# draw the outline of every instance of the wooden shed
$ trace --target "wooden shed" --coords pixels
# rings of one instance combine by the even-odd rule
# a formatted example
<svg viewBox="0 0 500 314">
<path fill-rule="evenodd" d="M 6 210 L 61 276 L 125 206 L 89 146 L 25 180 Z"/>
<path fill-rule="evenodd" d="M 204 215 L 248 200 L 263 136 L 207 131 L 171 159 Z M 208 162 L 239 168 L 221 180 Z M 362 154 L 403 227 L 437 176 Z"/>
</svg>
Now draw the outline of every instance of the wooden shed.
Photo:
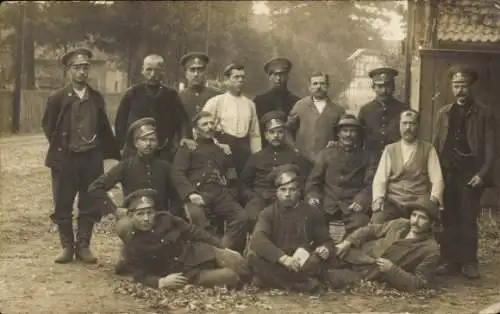
<svg viewBox="0 0 500 314">
<path fill-rule="evenodd" d="M 406 90 L 410 91 L 409 100 L 412 107 L 420 111 L 422 116 L 421 134 L 424 139 L 430 140 L 434 133 L 434 124 L 437 111 L 443 106 L 454 101 L 447 75 L 447 71 L 451 65 L 458 63 L 465 63 L 474 67 L 479 72 L 479 78 L 474 88 L 475 98 L 480 102 L 492 107 L 497 121 L 497 163 L 495 171 L 497 189 L 489 189 L 483 198 L 483 205 L 490 207 L 500 207 L 500 138 L 500 1 L 496 0 L 408 0 L 408 39 L 406 45 L 408 55 L 407 66 L 412 69 L 407 73 Z"/>
</svg>

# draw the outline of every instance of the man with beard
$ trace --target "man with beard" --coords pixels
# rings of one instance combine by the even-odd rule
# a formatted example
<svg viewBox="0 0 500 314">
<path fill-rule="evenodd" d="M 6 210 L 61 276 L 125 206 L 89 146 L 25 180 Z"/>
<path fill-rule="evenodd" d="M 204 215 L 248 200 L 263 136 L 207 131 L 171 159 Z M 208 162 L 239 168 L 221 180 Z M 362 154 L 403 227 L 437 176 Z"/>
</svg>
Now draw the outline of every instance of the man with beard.
<svg viewBox="0 0 500 314">
<path fill-rule="evenodd" d="M 101 94 L 92 88 L 87 83 L 92 52 L 84 47 L 69 52 L 63 56 L 62 62 L 66 68 L 71 79 L 71 84 L 57 91 L 48 98 L 46 108 L 42 122 L 44 132 L 49 144 L 45 165 L 51 169 L 54 211 L 50 218 L 57 225 L 63 252 L 56 258 L 55 263 L 68 263 L 72 261 L 74 256 L 86 263 L 93 263 L 97 260 L 89 249 L 94 223 L 99 221 L 101 217 L 92 205 L 92 199 L 87 191 L 89 184 L 99 177 L 103 172 L 103 159 L 110 158 L 119 160 L 121 156 L 110 125 L 105 109 L 105 103 Z M 78 192 L 78 228 L 75 241 L 73 232 L 72 215 L 74 199 Z"/>
<path fill-rule="evenodd" d="M 360 121 L 365 128 L 366 133 L 365 144 L 366 148 L 374 154 L 378 159 L 386 145 L 396 142 L 401 138 L 398 129 L 398 119 L 401 112 L 410 108 L 408 105 L 394 98 L 393 95 L 395 88 L 394 77 L 398 76 L 398 71 L 391 68 L 377 68 L 368 73 L 373 82 L 372 87 L 377 97 L 361 107 L 358 117 Z"/>
<path fill-rule="evenodd" d="M 157 123 L 158 145 L 157 152 L 160 158 L 170 161 L 178 144 L 176 138 L 180 139 L 180 146 L 185 145 L 193 149 L 195 145 L 193 141 L 187 138 L 191 135 L 189 124 L 189 119 L 178 93 L 173 89 L 161 84 L 164 70 L 164 61 L 163 57 L 156 55 L 149 55 L 144 59 L 142 71 L 145 81 L 130 88 L 126 91 L 119 105 L 116 116 L 115 123 L 115 133 L 120 146 L 123 150 L 124 157 L 128 157 L 134 155 L 133 149 L 129 150 L 125 149 L 126 133 L 131 123 L 141 118 L 148 117 L 154 118 Z"/>
<path fill-rule="evenodd" d="M 297 166 L 288 164 L 276 167 L 271 173 L 269 179 L 275 184 L 277 201 L 262 211 L 257 221 L 249 247 L 248 258 L 249 264 L 258 280 L 259 284 L 267 287 L 284 289 L 303 292 L 316 292 L 324 286 L 323 282 L 328 260 L 332 252 L 333 242 L 329 235 L 329 231 L 323 214 L 317 209 L 301 201 L 300 173 Z"/>
<path fill-rule="evenodd" d="M 230 146 L 231 151 L 238 175 L 240 174 L 250 154 L 257 152 L 261 149 L 261 140 L 260 129 L 254 102 L 242 94 L 245 81 L 245 70 L 243 65 L 233 63 L 227 66 L 224 71 L 225 85 L 227 89 L 226 93 L 214 97 L 208 100 L 203 110 L 212 114 L 216 121 L 217 131 L 217 141 Z"/>
<path fill-rule="evenodd" d="M 124 206 L 128 208 L 128 216 L 132 225 L 132 231 L 127 236 L 124 253 L 126 265 L 134 279 L 153 288 L 178 290 L 189 283 L 208 287 L 219 286 L 226 286 L 230 288 L 236 288 L 249 274 L 246 262 L 239 253 L 223 248 L 219 241 L 202 230 L 196 228 L 183 220 L 168 213 L 157 210 L 155 201 L 156 191 L 151 189 L 140 189 L 130 194 L 124 201 Z"/>
<path fill-rule="evenodd" d="M 210 221 L 227 221 L 227 229 L 222 241 L 224 246 L 241 252 L 245 244 L 247 229 L 247 216 L 244 210 L 235 200 L 227 186 L 229 180 L 236 176 L 230 155 L 226 154 L 218 145 L 214 143 L 215 125 L 214 119 L 211 113 L 202 111 L 195 116 L 193 121 L 197 147 L 194 151 L 184 147 L 180 148 L 175 157 L 173 165 L 172 178 L 177 189 L 182 199 L 188 202 L 185 207 L 188 217 L 191 223 L 204 229 L 211 229 Z"/>
<path fill-rule="evenodd" d="M 485 186 L 490 183 L 494 164 L 495 147 L 493 114 L 486 106 L 479 104 L 472 95 L 471 88 L 478 77 L 477 72 L 468 66 L 458 65 L 451 67 L 449 72 L 453 94 L 457 100 L 453 103 L 445 106 L 438 111 L 434 143 L 440 158 L 445 178 L 444 207 L 442 218 L 444 230 L 441 245 L 441 255 L 444 263 L 440 269 L 441 274 L 456 274 L 460 272 L 467 278 L 475 279 L 479 277 L 478 267 L 477 250 L 478 233 L 477 218 L 480 211 L 480 198 Z"/>
<path fill-rule="evenodd" d="M 400 114 L 400 132 L 402 139 L 392 144 L 386 146 L 382 154 L 373 182 L 372 222 L 380 224 L 398 218 L 408 218 L 411 213 L 407 207 L 408 204 L 413 203 L 415 198 L 421 201 L 428 199 L 438 206 L 442 203 L 444 184 L 439 160 L 435 148 L 431 143 L 418 139 L 419 113 L 413 110 L 406 110 Z"/>
<path fill-rule="evenodd" d="M 210 61 L 209 57 L 205 54 L 200 52 L 191 52 L 184 55 L 180 60 L 180 62 L 185 71 L 185 77 L 187 85 L 179 94 L 185 109 L 188 115 L 190 120 L 199 112 L 200 112 L 207 101 L 213 97 L 222 94 L 222 92 L 206 86 L 206 69 Z"/>
<path fill-rule="evenodd" d="M 321 152 L 307 181 L 305 190 L 309 204 L 322 209 L 326 216 L 326 220 L 330 221 L 340 218 L 345 222 L 346 235 L 368 223 L 370 219 L 369 214 L 371 202 L 371 185 L 376 166 L 376 162 L 370 153 L 362 147 L 363 141 L 362 127 L 358 120 L 353 115 L 347 114 L 340 118 L 338 124 L 334 126 L 337 144 Z"/>
<path fill-rule="evenodd" d="M 345 109 L 338 105 L 330 101 L 327 94 L 329 86 L 329 78 L 328 74 L 317 72 L 310 77 L 310 83 L 309 90 L 311 95 L 300 99 L 294 106 L 290 113 L 286 126 L 295 141 L 295 145 L 302 155 L 314 163 L 318 153 L 322 150 L 326 148 L 329 141 L 333 139 L 333 134 L 332 125 L 336 124 L 341 116 L 345 113 Z"/>
<path fill-rule="evenodd" d="M 261 125 L 264 129 L 264 136 L 268 143 L 266 147 L 260 151 L 250 156 L 242 172 L 240 177 L 243 188 L 243 194 L 247 202 L 245 210 L 249 216 L 251 228 L 254 226 L 259 214 L 263 209 L 276 201 L 275 195 L 276 195 L 275 187 L 268 178 L 269 174 L 275 167 L 286 164 L 295 164 L 301 169 L 302 183 L 304 183 L 312 165 L 308 160 L 301 156 L 297 150 L 292 148 L 285 143 L 285 121 L 286 117 L 284 113 L 280 111 L 270 111 L 263 116 L 261 120 Z"/>
<path fill-rule="evenodd" d="M 256 110 L 259 121 L 267 113 L 271 111 L 283 111 L 287 117 L 288 116 L 293 106 L 300 98 L 290 92 L 287 87 L 290 72 L 292 68 L 292 63 L 287 58 L 275 58 L 265 64 L 264 69 L 267 74 L 270 85 L 271 86 L 269 90 L 262 94 L 258 95 L 253 99 L 256 106 Z M 262 138 L 262 144 L 263 146 L 267 143 Z"/>
<path fill-rule="evenodd" d="M 382 224 L 370 224 L 357 230 L 336 246 L 336 254 L 341 260 L 334 269 L 330 270 L 328 276 L 335 287 L 340 288 L 345 285 L 362 279 L 372 281 L 382 281 L 397 289 L 411 292 L 430 287 L 434 277 L 439 258 L 439 248 L 432 231 L 435 223 L 439 218 L 439 210 L 434 203 L 427 201 L 417 202 L 409 206 L 411 213 L 409 219 L 401 218 Z"/>
</svg>

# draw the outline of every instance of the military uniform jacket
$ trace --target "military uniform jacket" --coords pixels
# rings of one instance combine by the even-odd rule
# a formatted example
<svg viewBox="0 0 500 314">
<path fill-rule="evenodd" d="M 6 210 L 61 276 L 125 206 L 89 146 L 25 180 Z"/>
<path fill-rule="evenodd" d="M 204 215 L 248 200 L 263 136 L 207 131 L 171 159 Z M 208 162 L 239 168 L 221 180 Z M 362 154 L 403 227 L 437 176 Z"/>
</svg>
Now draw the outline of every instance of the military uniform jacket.
<svg viewBox="0 0 500 314">
<path fill-rule="evenodd" d="M 328 227 L 323 214 L 317 209 L 305 203 L 301 202 L 293 208 L 285 208 L 281 206 L 276 202 L 263 210 L 260 214 L 254 230 L 250 245 L 250 250 L 260 257 L 272 262 L 278 262 L 279 258 L 285 254 L 291 256 L 297 248 L 301 247 L 311 252 L 318 246 L 325 245 L 332 253 L 333 241 L 330 237 Z"/>
<path fill-rule="evenodd" d="M 156 121 L 156 129 L 158 136 L 159 150 L 166 148 L 170 150 L 175 147 L 174 140 L 176 135 L 180 137 L 190 134 L 190 123 L 186 112 L 177 91 L 166 86 L 160 85 L 156 94 L 148 90 L 145 83 L 141 83 L 130 88 L 126 91 L 119 105 L 116 116 L 115 123 L 115 130 L 117 139 L 121 148 L 124 146 L 128 129 L 131 123 L 139 119 L 146 117 L 153 117 Z"/>
<path fill-rule="evenodd" d="M 187 87 L 179 93 L 181 99 L 190 121 L 194 118 L 194 116 L 202 110 L 206 102 L 211 98 L 218 95 L 222 94 L 223 92 L 210 87 L 202 87 L 201 91 L 197 91 L 189 87 Z"/>
<path fill-rule="evenodd" d="M 116 212 L 116 206 L 109 198 L 106 192 L 112 188 L 118 183 L 122 184 L 124 197 L 139 189 L 151 188 L 157 191 L 156 201 L 159 210 L 170 210 L 172 205 L 177 204 L 179 197 L 171 179 L 171 165 L 167 161 L 154 157 L 143 157 L 136 155 L 121 161 L 100 177 L 90 185 L 89 190 L 98 202 L 100 207 L 105 209 L 103 215 L 107 212 Z"/>
<path fill-rule="evenodd" d="M 310 198 L 319 198 L 322 202 L 323 210 L 330 214 L 335 214 L 339 209 L 346 213 L 350 211 L 348 208 L 354 201 L 362 206 L 364 211 L 370 210 L 372 183 L 377 165 L 375 158 L 366 150 L 362 148 L 355 149 L 351 152 L 347 152 L 339 145 L 334 146 L 319 153 L 318 159 L 313 168 L 306 182 L 306 195 Z"/>
<path fill-rule="evenodd" d="M 295 103 L 301 98 L 293 94 L 287 89 L 278 89 L 274 88 L 262 94 L 256 96 L 253 100 L 256 106 L 256 110 L 259 121 L 267 112 L 277 110 L 284 112 L 288 116 Z"/>
<path fill-rule="evenodd" d="M 203 196 L 206 201 L 210 201 L 211 196 L 206 191 L 206 187 L 220 186 L 221 188 L 225 188 L 224 180 L 228 179 L 226 175 L 230 169 L 234 169 L 231 157 L 230 155 L 226 155 L 222 149 L 214 143 L 213 139 L 200 139 L 197 139 L 198 148 L 192 151 L 184 147 L 180 147 L 174 159 L 172 173 L 172 179 L 182 199 L 186 199 L 191 193 L 197 193 Z"/>
<path fill-rule="evenodd" d="M 265 200 L 268 200 L 275 195 L 276 189 L 272 181 L 268 179 L 269 173 L 277 166 L 287 164 L 294 164 L 300 167 L 301 171 L 301 175 L 304 183 L 312 166 L 311 162 L 305 158 L 296 150 L 286 145 L 275 148 L 270 144 L 260 151 L 250 156 L 240 176 L 244 196 L 248 200 L 255 197 L 259 197 Z"/>
<path fill-rule="evenodd" d="M 52 168 L 57 168 L 64 162 L 68 155 L 69 151 L 69 135 L 71 131 L 70 114 L 71 116 L 71 104 L 78 100 L 78 97 L 73 90 L 72 84 L 58 90 L 48 98 L 42 122 L 44 133 L 49 143 L 49 147 L 45 161 L 46 166 Z M 105 106 L 105 102 L 101 94 L 96 90 L 87 85 L 88 93 L 88 103 L 96 106 L 98 114 L 95 134 L 104 159 L 113 159 L 120 160 L 121 156 L 106 113 Z"/>
<path fill-rule="evenodd" d="M 409 109 L 408 105 L 394 98 L 385 101 L 385 106 L 377 99 L 371 101 L 361 107 L 358 117 L 360 121 L 365 128 L 365 147 L 370 151 L 374 153 L 379 157 L 386 145 L 396 142 L 400 139 L 399 123 L 401 111 L 402 112 Z"/>
<path fill-rule="evenodd" d="M 183 220 L 168 213 L 159 212 L 155 218 L 154 227 L 149 231 L 141 231 L 137 230 L 133 232 L 130 241 L 125 242 L 124 253 L 124 259 L 134 278 L 138 281 L 155 288 L 158 288 L 158 280 L 162 277 L 172 273 L 179 272 L 187 273 L 203 263 L 215 260 L 215 253 L 213 247 L 221 248 L 219 241 L 206 232 L 191 225 Z"/>
</svg>

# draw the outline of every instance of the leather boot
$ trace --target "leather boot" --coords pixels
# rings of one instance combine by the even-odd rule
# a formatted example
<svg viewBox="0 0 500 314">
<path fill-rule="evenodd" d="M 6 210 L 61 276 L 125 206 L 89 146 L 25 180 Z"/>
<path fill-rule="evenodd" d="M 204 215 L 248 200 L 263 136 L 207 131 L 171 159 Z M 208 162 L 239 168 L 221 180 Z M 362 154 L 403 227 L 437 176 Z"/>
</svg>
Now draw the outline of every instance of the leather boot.
<svg viewBox="0 0 500 314">
<path fill-rule="evenodd" d="M 85 263 L 92 264 L 97 262 L 97 258 L 93 255 L 89 248 L 90 242 L 92 235 L 93 227 L 94 223 L 92 221 L 84 220 L 79 219 L 78 221 L 77 240 L 75 254 L 78 259 Z"/>
<path fill-rule="evenodd" d="M 55 260 L 55 263 L 64 264 L 69 263 L 73 260 L 74 250 L 74 239 L 72 222 L 67 223 L 58 225 L 58 229 L 61 245 L 63 250 Z"/>
</svg>

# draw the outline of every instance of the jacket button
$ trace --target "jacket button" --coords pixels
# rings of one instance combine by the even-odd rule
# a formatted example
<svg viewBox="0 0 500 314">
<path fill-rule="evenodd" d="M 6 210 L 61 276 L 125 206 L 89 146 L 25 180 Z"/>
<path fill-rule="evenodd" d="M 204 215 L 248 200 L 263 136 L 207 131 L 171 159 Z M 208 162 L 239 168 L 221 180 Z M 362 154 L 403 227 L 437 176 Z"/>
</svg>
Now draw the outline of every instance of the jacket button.
<svg viewBox="0 0 500 314">
<path fill-rule="evenodd" d="M 62 136 L 67 136 L 67 132 L 62 132 Z"/>
<path fill-rule="evenodd" d="M 57 148 L 57 151 L 60 151 L 58 152 L 62 151 L 62 148 L 58 147 L 60 148 Z"/>
<path fill-rule="evenodd" d="M 178 259 L 178 257 L 174 257 L 174 260 L 177 261 Z"/>
</svg>

